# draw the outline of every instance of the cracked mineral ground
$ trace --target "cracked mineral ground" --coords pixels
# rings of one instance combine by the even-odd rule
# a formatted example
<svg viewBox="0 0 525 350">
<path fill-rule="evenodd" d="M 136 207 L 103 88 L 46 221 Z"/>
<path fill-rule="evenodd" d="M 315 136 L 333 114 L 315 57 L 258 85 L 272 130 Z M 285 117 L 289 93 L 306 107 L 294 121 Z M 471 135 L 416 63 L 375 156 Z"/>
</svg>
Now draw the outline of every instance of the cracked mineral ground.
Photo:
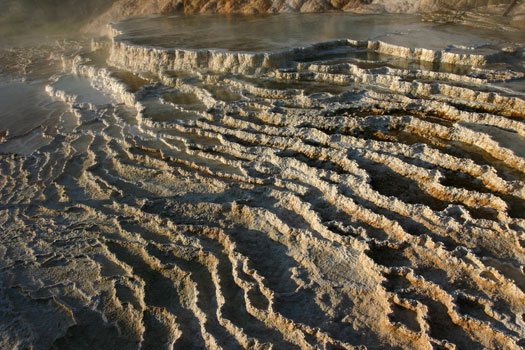
<svg viewBox="0 0 525 350">
<path fill-rule="evenodd" d="M 107 38 L 61 38 L 18 46 L 2 46 L 0 56 L 0 349 L 399 349 L 521 349 L 525 342 L 525 67 L 523 33 L 450 22 L 425 21 L 415 15 L 283 14 L 259 17 L 206 15 L 126 18 L 109 26 Z"/>
</svg>

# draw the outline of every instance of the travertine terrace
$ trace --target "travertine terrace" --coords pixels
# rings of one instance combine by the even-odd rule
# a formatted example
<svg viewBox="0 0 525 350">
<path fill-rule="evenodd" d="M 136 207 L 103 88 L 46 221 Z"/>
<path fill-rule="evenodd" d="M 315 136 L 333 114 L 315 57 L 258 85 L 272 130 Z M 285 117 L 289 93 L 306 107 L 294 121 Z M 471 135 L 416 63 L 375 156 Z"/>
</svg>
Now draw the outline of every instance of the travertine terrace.
<svg viewBox="0 0 525 350">
<path fill-rule="evenodd" d="M 216 36 L 196 33 L 195 39 L 180 34 L 184 24 L 204 17 L 174 18 L 153 17 L 129 19 L 109 26 L 109 40 L 63 43 L 22 54 L 14 50 L 2 54 L 5 72 L 25 72 L 27 93 L 48 116 L 43 124 L 0 133 L 0 349 L 521 349 L 525 332 L 525 100 L 524 49 L 511 40 L 483 36 L 482 30 L 446 37 L 459 28 L 422 23 L 413 17 L 333 16 L 322 40 L 305 41 L 301 30 L 312 30 L 323 15 L 233 19 L 205 17 Z M 272 20 L 290 25 L 282 40 L 266 41 L 256 26 L 279 29 Z M 239 35 L 253 31 L 261 40 L 219 40 L 226 28 Z M 365 25 L 376 20 L 392 30 L 386 36 L 373 35 Z M 0 91 L 18 101 L 13 88 L 18 82 L 8 81 Z M 436 32 L 434 41 L 426 44 L 418 34 Z M 348 34 L 354 20 L 363 31 Z M 47 96 L 30 92 L 41 84 Z M 479 40 L 472 48 L 463 43 Z"/>
</svg>

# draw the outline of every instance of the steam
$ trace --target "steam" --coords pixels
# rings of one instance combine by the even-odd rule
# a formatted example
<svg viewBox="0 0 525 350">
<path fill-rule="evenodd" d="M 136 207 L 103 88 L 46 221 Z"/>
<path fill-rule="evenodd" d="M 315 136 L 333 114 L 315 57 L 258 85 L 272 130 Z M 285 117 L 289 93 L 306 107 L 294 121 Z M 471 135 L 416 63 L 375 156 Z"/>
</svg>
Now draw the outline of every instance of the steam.
<svg viewBox="0 0 525 350">
<path fill-rule="evenodd" d="M 0 6 L 3 10 L 0 16 L 0 36 L 4 38 L 32 33 L 33 34 L 39 34 L 54 33 L 80 29 L 81 26 L 85 24 L 95 16 L 99 15 L 108 9 L 114 1 L 94 0 L 87 1 L 71 0 L 0 0 Z"/>
</svg>

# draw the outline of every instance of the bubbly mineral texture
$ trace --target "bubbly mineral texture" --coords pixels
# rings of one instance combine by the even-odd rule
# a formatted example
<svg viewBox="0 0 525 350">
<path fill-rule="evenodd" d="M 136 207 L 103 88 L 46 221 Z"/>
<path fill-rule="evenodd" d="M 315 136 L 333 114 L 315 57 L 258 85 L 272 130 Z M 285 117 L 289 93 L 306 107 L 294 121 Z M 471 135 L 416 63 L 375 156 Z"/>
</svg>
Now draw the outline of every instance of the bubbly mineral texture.
<svg viewBox="0 0 525 350">
<path fill-rule="evenodd" d="M 0 117 L 0 349 L 521 349 L 525 332 L 525 66 L 519 36 L 450 24 L 430 24 L 411 16 L 283 15 L 266 17 L 153 17 L 128 19 L 110 26 L 111 39 L 88 43 L 73 42 L 32 50 L 2 52 L 3 73 L 0 77 L 0 101 L 9 108 Z M 11 79 L 20 71 L 27 81 Z M 59 60 L 64 70 L 49 63 Z"/>
</svg>

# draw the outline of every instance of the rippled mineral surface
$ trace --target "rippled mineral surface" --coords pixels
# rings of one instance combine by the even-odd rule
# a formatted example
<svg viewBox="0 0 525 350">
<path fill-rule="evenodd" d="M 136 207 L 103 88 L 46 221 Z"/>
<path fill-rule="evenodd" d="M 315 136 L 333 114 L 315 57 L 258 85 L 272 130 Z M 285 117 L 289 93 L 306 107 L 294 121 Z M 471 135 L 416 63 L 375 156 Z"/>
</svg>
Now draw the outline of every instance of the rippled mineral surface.
<svg viewBox="0 0 525 350">
<path fill-rule="evenodd" d="M 0 349 L 518 349 L 525 344 L 525 82 L 522 33 L 489 31 L 471 26 L 422 22 L 418 16 L 384 15 L 284 15 L 261 17 L 198 16 L 130 18 L 110 26 L 108 40 L 67 39 L 0 50 Z"/>
</svg>

